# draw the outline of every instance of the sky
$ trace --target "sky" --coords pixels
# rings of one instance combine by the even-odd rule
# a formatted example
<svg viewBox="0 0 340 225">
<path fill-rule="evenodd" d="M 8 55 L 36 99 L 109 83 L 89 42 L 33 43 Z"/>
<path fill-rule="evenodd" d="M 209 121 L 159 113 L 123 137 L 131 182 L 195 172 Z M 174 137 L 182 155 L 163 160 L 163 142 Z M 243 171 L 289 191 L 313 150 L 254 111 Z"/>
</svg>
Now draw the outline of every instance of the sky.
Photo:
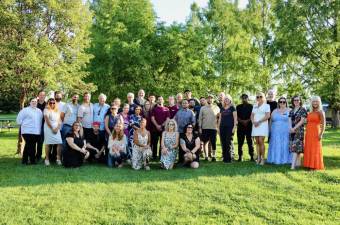
<svg viewBox="0 0 340 225">
<path fill-rule="evenodd" d="M 174 22 L 183 23 L 189 15 L 190 13 L 190 8 L 191 4 L 195 2 L 201 7 L 206 7 L 208 2 L 208 0 L 152 0 L 153 5 L 159 21 L 164 21 L 168 25 Z M 245 8 L 246 4 L 247 4 L 248 0 L 239 0 L 239 7 L 241 8 Z"/>
</svg>

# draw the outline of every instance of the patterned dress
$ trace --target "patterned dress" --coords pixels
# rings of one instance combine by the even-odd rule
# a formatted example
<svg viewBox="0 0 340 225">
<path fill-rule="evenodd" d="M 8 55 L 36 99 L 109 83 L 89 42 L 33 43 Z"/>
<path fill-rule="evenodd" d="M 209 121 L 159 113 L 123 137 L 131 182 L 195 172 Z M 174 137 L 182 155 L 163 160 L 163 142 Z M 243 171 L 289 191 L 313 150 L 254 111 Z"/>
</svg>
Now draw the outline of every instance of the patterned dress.
<svg viewBox="0 0 340 225">
<path fill-rule="evenodd" d="M 163 165 L 165 169 L 169 169 L 175 162 L 177 155 L 178 148 L 173 148 L 172 146 L 176 144 L 176 138 L 178 133 L 176 132 L 168 133 L 170 132 L 164 132 L 164 144 L 167 149 L 168 147 L 168 154 L 162 154 L 160 160 Z"/>
<path fill-rule="evenodd" d="M 149 147 L 145 149 L 135 144 L 133 144 L 131 161 L 133 170 L 134 169 L 137 170 L 141 169 L 144 165 L 144 163 L 148 163 L 149 159 L 152 154 L 151 148 Z M 144 136 L 138 132 L 138 142 L 143 145 L 146 145 L 148 142 L 148 138 L 149 138 L 147 134 Z"/>
<path fill-rule="evenodd" d="M 290 151 L 292 152 L 299 153 L 303 153 L 304 151 L 304 124 L 303 124 L 298 128 L 297 128 L 295 133 L 291 133 L 290 138 Z M 294 113 L 294 110 L 290 111 L 289 117 L 291 118 L 292 124 L 292 128 L 297 124 L 299 123 L 303 116 L 305 119 L 307 116 L 307 110 L 302 107 L 301 107 L 296 111 Z"/>
<path fill-rule="evenodd" d="M 129 116 L 129 133 L 128 135 L 129 139 L 128 144 L 128 148 L 127 157 L 130 158 L 131 158 L 132 153 L 133 143 L 134 134 L 135 130 L 134 130 L 133 126 L 140 127 L 140 123 L 142 118 L 141 116 L 138 116 L 134 114 Z"/>
</svg>

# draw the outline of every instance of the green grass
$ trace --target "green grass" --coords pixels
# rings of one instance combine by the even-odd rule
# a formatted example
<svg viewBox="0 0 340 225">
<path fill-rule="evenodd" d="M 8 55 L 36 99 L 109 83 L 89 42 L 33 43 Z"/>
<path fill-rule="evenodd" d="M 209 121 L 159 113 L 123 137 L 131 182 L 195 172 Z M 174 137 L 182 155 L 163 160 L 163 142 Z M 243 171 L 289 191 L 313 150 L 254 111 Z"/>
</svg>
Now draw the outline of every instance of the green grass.
<svg viewBox="0 0 340 225">
<path fill-rule="evenodd" d="M 112 169 L 99 165 L 86 165 L 77 169 L 65 169 L 61 167 L 53 166 L 47 168 L 43 165 L 31 166 L 22 166 L 18 157 L 14 155 L 16 151 L 16 131 L 0 133 L 0 224 L 196 224 L 335 224 L 339 224 L 340 210 L 340 148 L 339 138 L 340 130 L 328 130 L 325 135 L 324 144 L 324 158 L 326 166 L 326 171 L 311 172 L 303 169 L 291 171 L 288 166 L 278 166 L 266 165 L 261 167 L 247 161 L 225 165 L 221 162 L 213 163 L 202 163 L 201 168 L 195 170 L 180 168 L 170 171 L 159 170 L 156 162 L 152 166 L 152 171 L 134 171 L 128 167 L 121 169 Z"/>
</svg>

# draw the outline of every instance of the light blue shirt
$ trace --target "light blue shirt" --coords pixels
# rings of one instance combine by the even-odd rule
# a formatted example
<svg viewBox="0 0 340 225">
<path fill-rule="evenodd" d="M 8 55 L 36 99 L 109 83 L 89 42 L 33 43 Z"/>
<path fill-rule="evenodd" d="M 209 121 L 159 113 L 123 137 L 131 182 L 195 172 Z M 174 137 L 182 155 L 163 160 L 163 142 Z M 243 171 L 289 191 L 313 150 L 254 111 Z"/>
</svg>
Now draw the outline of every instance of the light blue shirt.
<svg viewBox="0 0 340 225">
<path fill-rule="evenodd" d="M 98 104 L 100 103 L 97 103 L 93 105 L 93 121 L 96 122 L 100 122 L 100 130 L 105 130 L 105 123 L 104 125 L 105 116 L 107 112 L 110 107 L 108 104 L 100 105 Z"/>
<path fill-rule="evenodd" d="M 73 124 L 77 119 L 79 105 L 78 104 L 68 103 L 66 104 L 65 104 L 62 110 L 62 111 L 64 114 L 64 119 L 63 123 L 68 125 L 72 126 Z"/>
<path fill-rule="evenodd" d="M 21 134 L 31 134 L 40 135 L 41 133 L 42 121 L 43 115 L 40 109 L 38 108 L 33 108 L 29 106 L 20 111 L 17 117 L 16 121 L 21 127 Z"/>
</svg>

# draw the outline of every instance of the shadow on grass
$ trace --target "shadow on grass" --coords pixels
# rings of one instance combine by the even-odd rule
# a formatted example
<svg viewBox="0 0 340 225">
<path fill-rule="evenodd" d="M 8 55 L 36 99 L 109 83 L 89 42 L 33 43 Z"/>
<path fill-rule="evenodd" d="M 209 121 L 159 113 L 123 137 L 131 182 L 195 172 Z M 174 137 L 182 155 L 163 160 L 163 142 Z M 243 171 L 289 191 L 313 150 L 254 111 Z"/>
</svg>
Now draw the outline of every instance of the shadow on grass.
<svg viewBox="0 0 340 225">
<path fill-rule="evenodd" d="M 151 167 L 151 171 L 135 171 L 128 165 L 121 169 L 113 168 L 109 168 L 104 165 L 98 164 L 86 164 L 80 168 L 70 169 L 66 169 L 60 166 L 53 165 L 47 168 L 42 164 L 31 166 L 24 166 L 20 164 L 20 158 L 0 158 L 0 187 L 31 186 L 50 184 L 77 183 L 129 183 L 154 182 L 163 182 L 181 180 L 195 180 L 206 177 L 218 177 L 225 176 L 229 177 L 238 176 L 250 176 L 260 174 L 279 173 L 286 174 L 290 172 L 289 165 L 273 165 L 257 166 L 255 163 L 247 161 L 243 162 L 237 162 L 230 164 L 225 164 L 222 162 L 202 162 L 200 168 L 196 170 L 180 167 L 180 166 L 171 171 L 160 170 L 158 162 L 152 162 Z M 325 156 L 326 170 L 336 169 L 340 161 L 340 157 L 333 157 Z M 325 174 L 320 176 L 330 182 L 338 182 L 337 178 Z"/>
</svg>

